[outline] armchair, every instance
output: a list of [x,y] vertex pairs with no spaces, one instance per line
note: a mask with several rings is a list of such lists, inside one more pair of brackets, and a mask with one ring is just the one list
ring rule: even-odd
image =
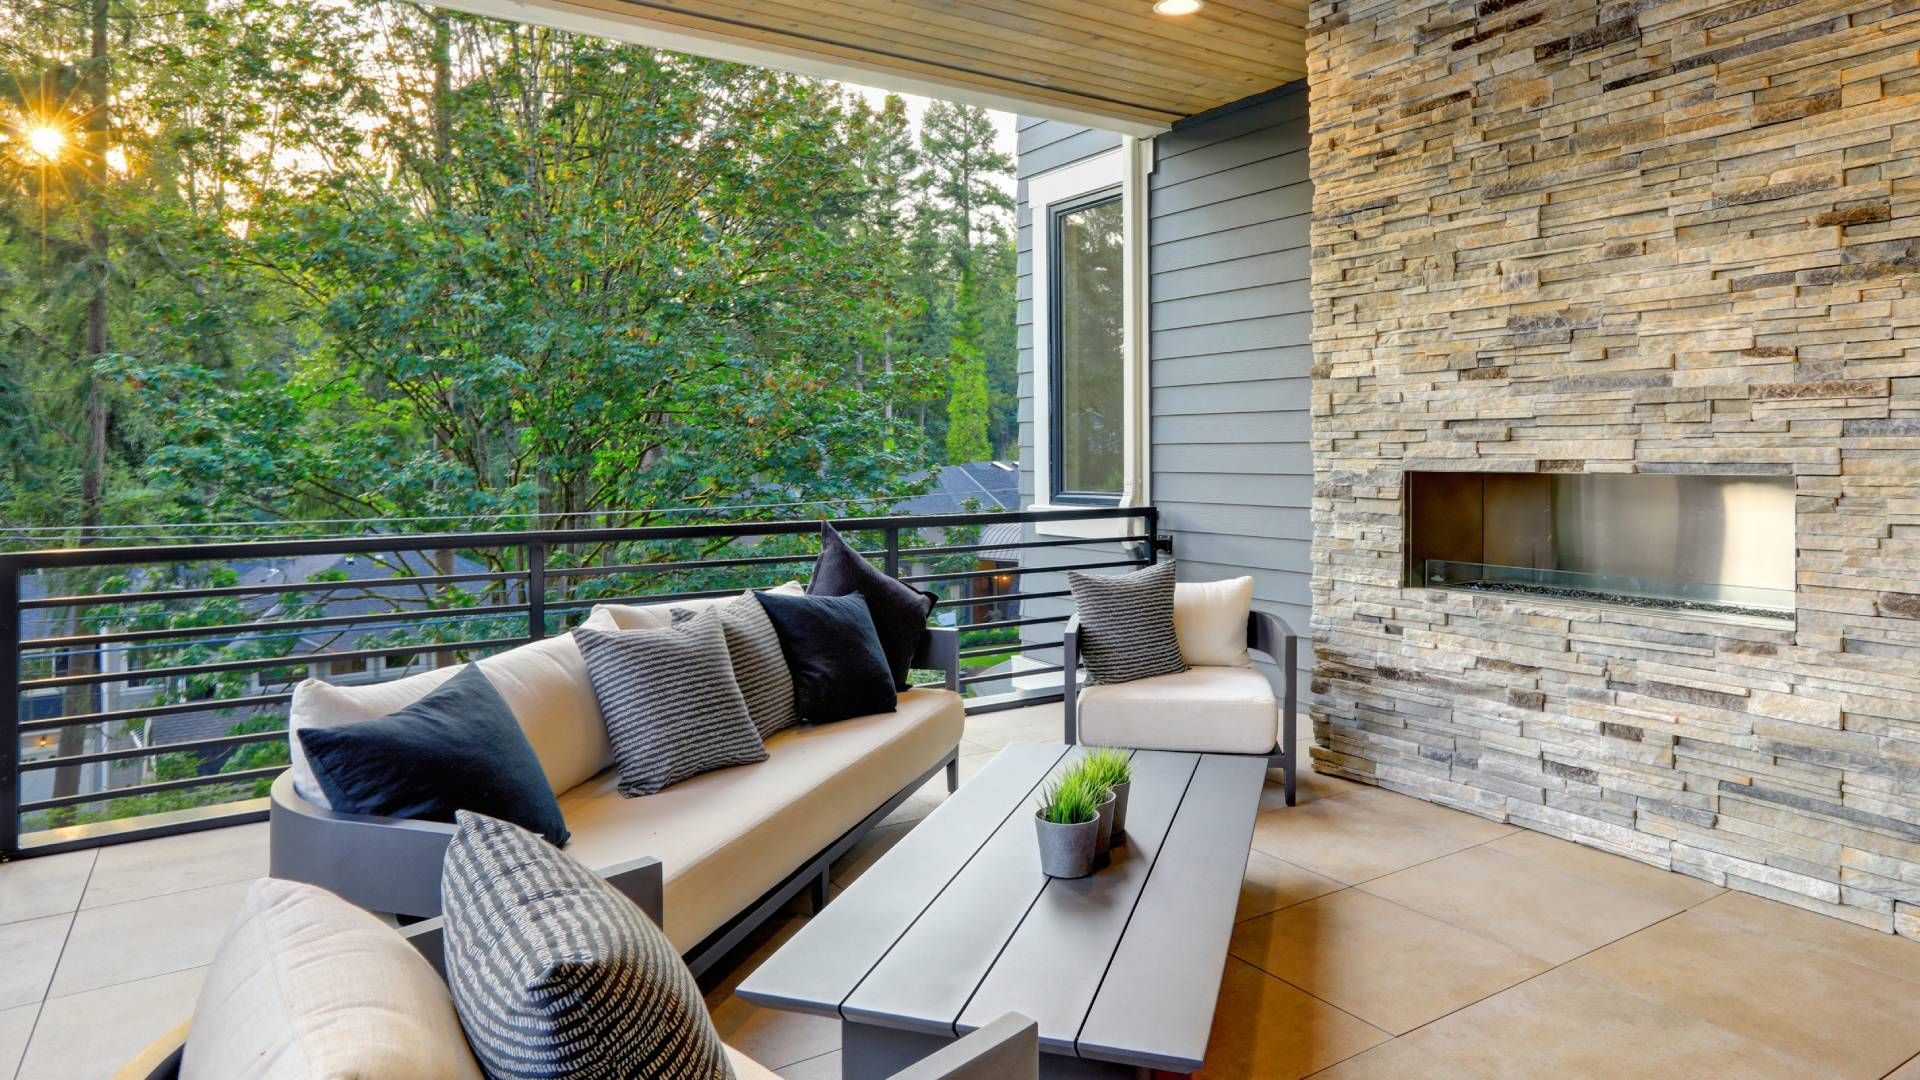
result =
[[1285,621],[1265,611],[1251,611],[1247,625],[1247,648],[1270,659],[1280,671],[1277,679],[1270,679],[1254,668],[1194,667],[1185,672],[1119,684],[1088,686],[1083,693],[1078,681],[1080,623],[1077,614],[1069,619],[1062,639],[1064,741],[1071,746],[1082,740],[1137,749],[1178,750],[1267,756],[1270,767],[1282,769],[1285,804],[1295,805],[1298,636]]

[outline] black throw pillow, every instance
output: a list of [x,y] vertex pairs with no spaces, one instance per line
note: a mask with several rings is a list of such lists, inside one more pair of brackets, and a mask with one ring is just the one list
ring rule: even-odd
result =
[[805,722],[822,723],[895,710],[897,703],[896,689],[866,601],[860,595],[832,596],[798,596],[761,592],[755,594],[772,622],[793,679],[796,711]]
[[807,590],[809,596],[838,597],[857,593],[864,598],[887,661],[895,689],[907,690],[910,662],[927,627],[927,620],[936,599],[933,594],[919,590],[889,575],[855,552],[832,526],[822,522],[822,551],[816,562]]
[[411,705],[382,718],[330,727],[304,727],[296,730],[320,786],[335,811],[452,823],[457,810],[473,810],[537,832],[556,847],[566,844],[570,834],[537,757],[506,702],[477,665],[472,664]]

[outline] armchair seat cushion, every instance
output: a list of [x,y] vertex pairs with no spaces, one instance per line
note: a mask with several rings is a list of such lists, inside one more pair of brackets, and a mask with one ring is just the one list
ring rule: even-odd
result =
[[1080,743],[1140,749],[1212,753],[1268,754],[1278,742],[1280,712],[1272,686],[1263,672],[1251,667],[1194,667],[1182,672],[1122,683],[1096,684],[1085,688],[1078,697],[1078,736]]
[[957,744],[965,723],[961,697],[949,691],[923,688],[900,693],[896,711],[786,729],[765,740],[767,762],[698,775],[652,795],[623,799],[617,791],[618,773],[613,769],[560,796],[560,806],[573,837],[565,851],[589,867],[605,868],[644,854],[661,859],[665,881],[664,930],[683,954],[748,906],[916,778],[936,766]]

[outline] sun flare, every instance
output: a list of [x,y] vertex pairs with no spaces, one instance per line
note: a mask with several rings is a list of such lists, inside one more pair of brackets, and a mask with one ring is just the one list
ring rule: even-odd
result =
[[28,157],[41,163],[52,163],[58,161],[67,146],[67,133],[62,129],[53,125],[42,124],[29,127],[25,132],[25,150]]

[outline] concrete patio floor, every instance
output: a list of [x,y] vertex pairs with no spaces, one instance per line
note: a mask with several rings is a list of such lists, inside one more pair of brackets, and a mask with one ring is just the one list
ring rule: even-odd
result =
[[[1301,775],[1298,807],[1285,809],[1275,784],[1255,835],[1205,1075],[1223,1077],[1432,1078],[1687,1076],[1920,1078],[1920,944],[1381,790],[1307,773]],[[255,825],[0,865],[0,1079],[97,1080],[189,1014],[207,963],[247,887],[267,866],[266,827]],[[799,907],[761,933],[752,953],[709,992],[709,1003],[723,1038],[790,1079],[838,1077],[838,1026],[822,1019],[760,1009],[732,996],[732,987],[806,920]],[[1059,707],[1043,706],[970,719],[961,759],[963,778],[1010,740],[1057,740]],[[945,797],[936,779],[835,867],[836,885],[848,884]]]

